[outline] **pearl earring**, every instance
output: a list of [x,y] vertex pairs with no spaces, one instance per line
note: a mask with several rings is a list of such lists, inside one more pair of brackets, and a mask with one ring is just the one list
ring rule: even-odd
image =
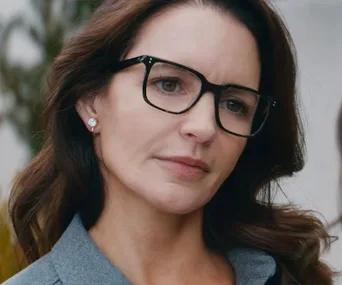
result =
[[91,128],[91,132],[95,131],[94,130],[94,128],[97,124],[97,120],[95,118],[91,118],[88,120],[88,124]]

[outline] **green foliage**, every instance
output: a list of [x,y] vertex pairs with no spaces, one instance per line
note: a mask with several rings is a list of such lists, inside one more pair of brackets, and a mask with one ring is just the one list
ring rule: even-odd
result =
[[[41,123],[40,118],[43,106],[45,88],[46,74],[54,58],[59,52],[65,39],[81,27],[101,0],[31,0],[31,6],[35,16],[30,20],[26,17],[21,15],[13,18],[7,23],[1,26],[0,43],[0,96],[3,96],[9,106],[0,117],[0,122],[5,119],[10,122],[16,132],[21,140],[28,145],[31,154],[37,153],[41,145],[42,138],[41,131]],[[18,31],[25,34],[38,51],[40,56],[38,61],[33,64],[29,65],[15,61],[11,61],[8,56],[9,49],[8,44],[11,37]],[[27,50],[23,47],[23,53]]]
[[[8,107],[0,112],[0,125],[5,120],[9,122],[21,140],[26,143],[32,155],[36,154],[39,150],[42,142],[41,125],[40,116],[43,109],[46,75],[54,58],[59,52],[65,39],[78,30],[102,0],[31,0],[31,6],[34,16],[29,18],[24,15],[15,16],[7,23],[0,23],[0,91],[1,101],[8,103]],[[21,269],[20,260],[24,260],[22,252],[17,244],[12,242],[11,231],[8,221],[6,204],[0,205],[0,283],[7,279]],[[9,59],[9,41],[17,32],[24,33],[39,53],[39,59],[33,64],[27,64]],[[24,45],[23,53],[27,52]]]
[[25,263],[23,263],[23,254],[16,243],[12,241],[12,237],[7,215],[7,207],[4,202],[0,207],[0,267],[0,284],[6,280],[19,271],[24,267],[25,267]]

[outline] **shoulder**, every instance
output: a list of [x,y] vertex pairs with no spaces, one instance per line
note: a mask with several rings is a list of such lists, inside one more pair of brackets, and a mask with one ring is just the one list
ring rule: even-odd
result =
[[266,284],[272,280],[276,279],[277,265],[275,260],[272,256],[265,252],[260,250],[249,248],[236,248],[228,252],[228,258],[234,268],[237,280],[237,284]]
[[60,285],[62,284],[57,274],[54,269],[52,262],[51,263],[49,254],[47,254],[30,265],[26,268],[3,283],[1,285]]
[[257,267],[259,275],[273,275],[276,270],[276,264],[275,260],[272,256],[265,252],[257,249],[247,248],[235,248],[228,252],[228,256],[231,261],[238,265],[243,266],[248,266]]

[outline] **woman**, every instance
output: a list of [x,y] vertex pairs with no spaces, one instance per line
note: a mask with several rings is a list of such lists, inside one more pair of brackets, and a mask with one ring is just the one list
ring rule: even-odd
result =
[[[339,177],[340,183],[340,195],[342,195],[342,104],[338,115],[337,124],[337,143],[339,154],[339,159],[341,163],[341,164],[340,171],[341,169],[340,175],[340,179]],[[336,226],[336,225],[340,225],[342,222],[342,203],[341,206],[341,215],[336,219],[329,225],[329,228],[332,228]]]
[[[340,179],[340,188],[342,192],[342,105],[341,105],[338,117],[337,130],[337,138],[338,148],[340,155],[341,168]],[[342,223],[342,203],[341,205],[341,215],[338,221],[338,222]]]
[[254,284],[332,284],[332,271],[319,260],[321,243],[328,245],[329,237],[317,219],[292,207],[280,207],[271,203],[272,187],[281,177],[289,176],[303,168],[303,137],[297,110],[295,91],[296,68],[293,46],[287,30],[275,12],[263,0],[243,1],[170,1],[150,0],[142,1],[106,0],[97,10],[84,30],[64,46],[54,63],[50,77],[46,114],[46,142],[42,150],[16,181],[10,202],[12,219],[18,239],[30,262],[37,261],[4,284]]

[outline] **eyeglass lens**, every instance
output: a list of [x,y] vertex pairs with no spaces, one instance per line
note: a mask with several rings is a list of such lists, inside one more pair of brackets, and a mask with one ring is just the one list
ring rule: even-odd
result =
[[[201,79],[191,72],[169,63],[157,62],[152,67],[146,81],[146,88],[145,92],[147,100],[153,105],[165,110],[176,113],[181,112],[188,108],[196,99],[201,91],[202,85]],[[253,135],[260,127],[266,118],[268,105],[266,100],[257,94],[234,87],[229,87],[221,91],[217,108],[219,119],[222,126],[225,130],[244,136]]]

